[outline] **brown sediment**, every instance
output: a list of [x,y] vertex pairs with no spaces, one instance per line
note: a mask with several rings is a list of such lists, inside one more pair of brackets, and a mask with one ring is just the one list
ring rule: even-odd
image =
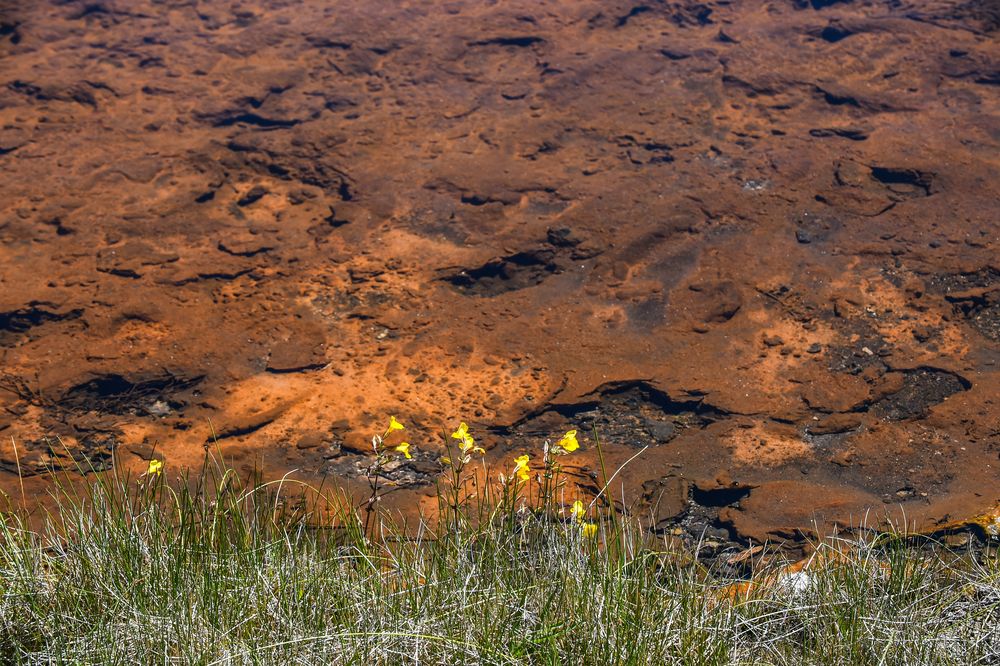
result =
[[902,516],[924,530],[985,514],[1000,503],[1000,265],[997,258],[1000,184],[1000,20],[992,2],[538,2],[476,3],[268,2],[176,4],[101,0],[35,3],[4,9],[0,34],[0,358],[0,488],[16,493],[15,441],[30,488],[43,488],[45,468],[72,468],[83,459],[140,468],[155,449],[173,469],[198,465],[209,442],[238,467],[356,486],[372,435],[392,412],[405,422],[418,458],[386,502],[398,507],[426,506],[446,433],[466,419],[497,469],[566,428],[582,431],[577,472],[584,488],[597,477],[592,429],[600,434],[610,469],[649,447],[616,478],[615,502],[695,533],[709,529],[741,541],[791,537],[821,521],[847,522],[860,515]]

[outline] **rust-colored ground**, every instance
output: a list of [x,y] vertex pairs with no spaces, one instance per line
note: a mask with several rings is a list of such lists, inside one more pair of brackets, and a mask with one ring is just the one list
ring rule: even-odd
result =
[[0,486],[15,494],[18,457],[29,493],[45,488],[44,469],[84,458],[141,469],[155,449],[171,472],[199,462],[212,439],[237,466],[356,484],[372,434],[394,413],[407,425],[415,461],[388,473],[401,489],[385,500],[392,506],[430,507],[444,434],[466,419],[498,470],[570,426],[580,430],[584,451],[565,462],[585,490],[595,486],[594,428],[601,434],[611,469],[648,446],[621,474],[613,496],[671,528],[721,539],[781,539],[818,523],[852,522],[889,511],[927,529],[988,511],[1000,503],[1000,7],[992,0],[549,1],[477,2],[51,0],[9,5],[0,18],[0,363]]

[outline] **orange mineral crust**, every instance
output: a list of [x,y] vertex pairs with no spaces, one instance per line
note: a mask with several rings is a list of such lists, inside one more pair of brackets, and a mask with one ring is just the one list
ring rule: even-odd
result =
[[372,438],[394,413],[405,426],[412,458],[388,470],[388,507],[430,509],[447,437],[464,419],[493,470],[511,473],[516,455],[540,456],[541,442],[578,429],[580,448],[561,462],[580,496],[597,492],[596,431],[611,470],[645,450],[619,473],[607,497],[657,523],[738,540],[791,539],[805,530],[885,515],[928,530],[991,513],[1000,502],[1000,10],[989,0],[508,1],[481,2],[43,0],[0,3],[0,459],[0,489],[42,492],[50,468],[74,470],[81,459],[143,471],[155,456],[168,476],[200,463],[208,443],[235,466],[363,492]]

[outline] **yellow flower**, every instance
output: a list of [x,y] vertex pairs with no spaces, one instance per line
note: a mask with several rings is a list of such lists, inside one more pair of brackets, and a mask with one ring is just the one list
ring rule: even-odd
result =
[[468,453],[470,450],[475,453],[485,454],[485,451],[482,447],[476,446],[474,438],[471,435],[464,438],[460,444],[460,448],[463,454]]
[[162,470],[163,462],[159,460],[155,459],[150,459],[146,473],[146,474],[152,476],[160,474]]
[[462,422],[457,430],[451,434],[451,437],[460,440],[459,446],[462,453],[467,454],[470,450],[475,453],[485,454],[485,450],[481,447],[475,445],[475,439],[469,434],[467,424]]
[[528,455],[521,455],[514,460],[516,464],[514,470],[513,470],[517,475],[521,481],[528,481],[530,478],[530,473],[531,471],[528,464],[530,459]]
[[456,431],[451,434],[451,437],[457,439],[461,440],[465,438],[468,434],[468,427],[466,423],[462,422]]
[[581,501],[579,500],[574,502],[570,511],[572,518],[578,521],[582,521],[586,513],[586,509]]
[[397,430],[403,430],[404,426],[398,421],[394,415],[390,417],[390,422],[386,433],[390,433]]
[[413,457],[409,452],[410,444],[407,442],[403,442],[394,448],[394,450],[403,454],[407,459],[411,459]]
[[582,523],[582,533],[585,538],[595,538],[597,534],[598,530],[598,525],[595,523],[588,523]]
[[567,452],[571,453],[579,448],[579,443],[576,436],[577,430],[571,430],[566,432],[564,436],[558,441],[557,445]]

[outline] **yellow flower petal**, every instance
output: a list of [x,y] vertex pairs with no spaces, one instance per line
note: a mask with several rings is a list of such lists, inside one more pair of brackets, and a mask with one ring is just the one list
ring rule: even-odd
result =
[[597,534],[598,530],[598,525],[595,523],[583,523],[582,528],[582,533],[585,538],[595,538]]
[[390,421],[387,432],[392,432],[398,430],[403,430],[404,426],[397,420],[395,416],[390,416]]
[[573,503],[570,513],[573,519],[582,520],[586,513],[586,509],[582,501],[578,500]]
[[579,443],[576,436],[577,430],[569,430],[556,444],[567,452],[573,452],[579,448]]
[[468,432],[468,427],[466,423],[462,422],[456,431],[451,434],[451,437],[457,439],[463,439],[467,436]]
[[155,459],[150,459],[146,473],[148,475],[157,475],[161,473],[163,465],[162,461]]
[[514,474],[515,472],[521,481],[529,481],[531,471],[528,464],[530,459],[529,455],[521,455],[515,459],[515,463]]
[[405,454],[404,455],[407,459],[411,459],[413,457],[409,452],[410,444],[407,442],[403,442],[394,448],[395,451]]

